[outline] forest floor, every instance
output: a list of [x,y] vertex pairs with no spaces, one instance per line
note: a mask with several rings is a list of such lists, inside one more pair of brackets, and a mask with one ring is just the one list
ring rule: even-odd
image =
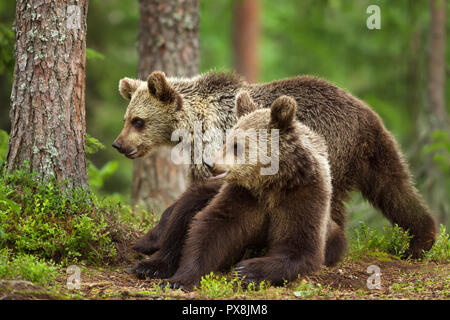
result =
[[[49,288],[43,288],[26,281],[0,281],[0,299],[118,299],[122,300],[133,299],[150,299],[154,300],[181,299],[231,299],[235,300],[252,299],[284,300],[289,299],[433,299],[450,300],[450,263],[441,264],[433,262],[423,262],[404,260],[386,254],[382,255],[376,253],[357,258],[349,256],[337,266],[332,268],[324,268],[320,271],[308,277],[304,277],[280,287],[268,286],[259,290],[236,289],[236,284],[230,286],[230,282],[212,281],[204,287],[191,292],[184,292],[180,290],[160,289],[161,280],[150,279],[146,280],[139,280],[127,272],[132,263],[120,266],[100,268],[90,267],[81,267],[81,288],[77,290],[67,290],[67,277],[65,270],[61,270],[55,283]],[[380,269],[381,288],[377,289],[369,289],[367,284],[373,274],[367,273],[367,268],[372,265],[377,265]],[[232,278],[231,274],[227,276],[228,280]]]

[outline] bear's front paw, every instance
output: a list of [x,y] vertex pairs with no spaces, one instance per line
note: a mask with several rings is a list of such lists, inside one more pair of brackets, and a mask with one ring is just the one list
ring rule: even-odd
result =
[[242,263],[237,264],[235,268],[234,267],[234,272],[242,282],[244,285],[248,285],[252,282],[259,284],[260,282],[265,280],[264,278],[259,271],[257,267],[252,267],[252,265],[244,262],[240,262]]
[[410,244],[409,248],[406,252],[402,258],[406,258],[419,259],[423,257],[423,253],[430,250],[433,245],[435,241],[435,237],[434,234],[433,234],[426,237],[414,237],[410,240]]
[[186,292],[192,291],[194,286],[192,284],[184,283],[179,281],[175,281],[169,280],[160,284],[160,288],[163,289],[163,290],[168,288],[173,289],[175,290],[180,289]]
[[151,259],[147,259],[142,261],[141,261],[132,268],[132,272],[136,277],[140,279],[151,278],[166,278],[170,276],[167,266],[165,268],[163,263],[155,261]]

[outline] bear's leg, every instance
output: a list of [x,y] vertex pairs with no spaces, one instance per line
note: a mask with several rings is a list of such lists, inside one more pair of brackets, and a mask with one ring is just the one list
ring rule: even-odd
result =
[[397,224],[404,229],[409,231],[413,237],[411,241],[408,256],[415,258],[421,257],[423,250],[427,251],[431,248],[436,238],[436,225],[435,221],[426,205],[414,186],[409,171],[408,167],[401,154],[392,136],[385,131],[380,131],[375,142],[372,146],[372,151],[367,160],[359,166],[362,172],[359,176],[360,177],[359,186],[362,193],[368,200],[386,216],[391,223]]
[[238,263],[234,270],[238,276],[245,283],[253,282],[258,283],[262,281],[269,281],[274,285],[281,285],[286,281],[291,281],[296,279],[299,274],[303,275],[307,275],[320,269],[324,262],[323,252],[314,248],[305,246],[299,249],[295,248],[287,243],[286,242],[270,248],[266,256],[244,260]]
[[241,258],[246,248],[262,242],[265,235],[265,224],[266,216],[263,209],[258,207],[258,202],[246,189],[232,185],[226,185],[207,207],[196,215],[191,225],[183,250],[179,268],[169,280],[172,288],[181,288],[188,290],[199,284],[201,277],[213,271],[221,271],[230,266]]
[[339,262],[341,261],[345,253],[347,245],[347,241],[344,229],[334,222],[331,218],[328,223],[327,239],[326,243],[325,256],[325,265],[329,267],[335,266]]
[[244,260],[236,265],[235,270],[238,276],[246,282],[252,282],[259,283],[265,279],[275,285],[279,285],[286,281],[295,280],[298,274],[307,275],[317,270],[323,265],[325,258],[325,247],[328,221],[329,217],[328,207],[325,196],[318,190],[313,190],[306,192],[301,192],[280,203],[269,212],[270,218],[268,236],[268,251],[266,256]]
[[347,190],[351,189],[350,187],[346,188],[337,186],[333,186],[331,205],[330,209],[331,213],[331,217],[334,222],[340,227],[345,230],[347,219],[347,211],[344,203],[348,198],[348,192]]
[[141,238],[138,241],[132,248],[134,250],[139,253],[143,254],[150,255],[160,249],[160,241],[163,234],[167,226],[167,223],[171,214],[176,203],[175,202],[164,211],[161,216],[160,220],[154,228],[153,228],[146,234]]
[[218,192],[222,184],[220,181],[209,181],[202,184],[191,187],[179,197],[172,207],[172,210],[165,223],[160,238],[160,249],[148,259],[141,261],[133,267],[132,272],[139,278],[151,277],[164,278],[170,277],[177,269],[183,245],[189,225],[194,215],[204,208]]

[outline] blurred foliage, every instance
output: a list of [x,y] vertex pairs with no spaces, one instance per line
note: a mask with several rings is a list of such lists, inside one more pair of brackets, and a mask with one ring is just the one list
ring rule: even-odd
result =
[[6,25],[0,24],[0,74],[3,74],[6,70],[11,76],[13,71],[14,63],[14,57],[13,53],[14,47],[14,33],[12,29]]
[[86,48],[86,58],[87,60],[96,59],[104,59],[104,55],[98,52],[93,49],[89,48]]
[[423,151],[424,155],[431,154],[434,161],[446,176],[450,175],[450,132],[439,130],[435,130],[431,135],[431,142],[423,147],[422,151]]
[[0,129],[0,161],[5,161],[6,159],[8,146],[9,136],[7,132],[3,130]]
[[[118,167],[118,161],[109,161],[104,164],[100,169],[95,166],[89,159],[87,162],[88,168],[88,177],[90,189],[95,192],[98,193],[100,189],[104,186],[104,181],[113,175],[116,171]],[[86,139],[86,155],[91,155],[96,153],[100,150],[105,149],[105,146],[97,139],[87,134]]]
[[[392,132],[405,152],[417,181],[417,186],[442,223],[450,225],[450,178],[448,162],[448,129],[433,133],[430,123],[430,109],[427,97],[427,53],[429,42],[429,12],[428,1],[405,0],[401,1],[377,0],[287,0],[279,1],[261,0],[261,41],[260,49],[261,81],[268,81],[300,74],[310,74],[323,77],[349,91],[369,104],[382,118],[386,127]],[[100,177],[97,182],[91,181],[91,189],[101,188],[102,192],[120,194],[123,200],[129,198],[132,174],[132,162],[119,154],[109,146],[121,130],[123,116],[127,103],[117,92],[118,82],[124,76],[133,77],[137,73],[137,40],[139,24],[138,1],[90,1],[88,19],[87,83],[86,98],[87,130],[109,147],[87,157],[90,161],[90,176]],[[233,0],[200,0],[200,52],[201,70],[233,68],[232,23]],[[8,109],[13,67],[12,46],[12,26],[14,18],[15,0],[0,1],[0,66],[4,66],[0,78],[0,129],[9,130]],[[381,228],[388,222],[355,192],[347,207],[352,214],[351,227],[355,227],[361,219]],[[381,30],[370,30],[366,28],[367,8],[371,3],[381,7]],[[446,109],[450,108],[450,81],[446,81]],[[450,34],[450,2],[447,0],[447,34]],[[118,170],[113,172],[114,165],[107,162],[116,161]],[[450,61],[450,50],[446,49],[446,61]],[[100,182],[110,175],[106,183]]]

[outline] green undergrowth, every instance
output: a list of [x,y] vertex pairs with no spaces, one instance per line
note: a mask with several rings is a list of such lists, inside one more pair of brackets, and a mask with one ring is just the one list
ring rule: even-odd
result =
[[197,289],[202,297],[214,299],[217,298],[223,298],[235,296],[252,295],[265,295],[270,285],[268,282],[263,281],[258,284],[252,282],[247,285],[244,284],[237,276],[233,277],[229,277],[222,275],[217,275],[212,272],[210,274],[203,276]]
[[[396,225],[392,226],[384,226],[382,231],[370,227],[362,221],[359,227],[353,231],[351,238],[348,256],[357,259],[363,256],[368,256],[380,259],[404,258],[409,246],[409,242],[412,237],[408,232]],[[423,253],[422,261],[432,261],[446,263],[450,262],[450,237],[446,230],[445,226],[441,224],[440,231],[432,248],[427,252]]]
[[[56,273],[57,268],[62,268],[69,265],[113,265],[126,260],[131,253],[130,245],[155,223],[155,217],[144,212],[139,214],[117,196],[99,196],[99,190],[103,185],[105,180],[114,172],[116,166],[113,161],[98,169],[88,160],[88,171],[90,190],[67,188],[67,182],[53,181],[42,183],[36,173],[30,172],[27,162],[20,168],[9,172],[6,167],[6,156],[8,140],[7,133],[0,130],[0,275],[0,279],[22,279],[41,284],[49,284]],[[87,153],[92,154],[104,147],[96,138],[88,136],[86,147]]]
[[423,261],[432,261],[444,263],[450,263],[450,236],[447,232],[445,226],[441,224],[440,227],[440,232],[438,236],[436,241],[430,251],[424,253]]
[[0,279],[26,280],[38,285],[45,286],[51,285],[55,280],[58,268],[54,263],[40,259],[35,256],[24,253],[13,255],[9,249],[4,248],[0,250]]
[[109,198],[99,198],[96,194],[80,189],[71,189],[63,188],[61,183],[51,182],[43,184],[28,169],[18,169],[8,173],[3,165],[0,178],[0,279],[21,279],[48,286],[57,272],[57,267],[64,271],[67,265],[115,265],[127,260],[132,253],[130,247],[154,221],[146,215],[136,215],[130,207],[117,200]]
[[233,298],[245,297],[247,298],[264,299],[280,297],[287,294],[292,295],[297,298],[311,298],[319,296],[326,296],[328,291],[330,290],[327,286],[323,286],[319,283],[313,283],[304,279],[299,276],[297,281],[293,281],[292,283],[284,282],[283,286],[272,287],[270,282],[264,281],[257,283],[252,282],[244,284],[244,282],[236,276],[230,275],[218,275],[212,272],[202,278],[200,284],[196,289],[199,293],[200,297],[208,299]]
[[0,248],[9,248],[13,253],[22,254],[31,254],[37,257],[66,265],[77,263],[97,264],[114,262],[117,257],[117,244],[128,244],[131,239],[137,236],[136,227],[139,223],[138,218],[133,215],[130,208],[110,199],[100,199],[94,194],[81,189],[67,189],[62,187],[60,183],[50,182],[43,184],[27,169],[19,169],[12,172],[4,170],[0,178]]
[[350,254],[356,258],[358,258],[362,255],[367,255],[368,253],[381,254],[390,254],[394,256],[401,257],[404,255],[409,247],[409,242],[412,237],[410,236],[408,232],[396,225],[392,226],[384,226],[382,231],[374,228],[370,228],[366,223],[361,222],[358,228],[357,228],[352,232],[350,244]]

